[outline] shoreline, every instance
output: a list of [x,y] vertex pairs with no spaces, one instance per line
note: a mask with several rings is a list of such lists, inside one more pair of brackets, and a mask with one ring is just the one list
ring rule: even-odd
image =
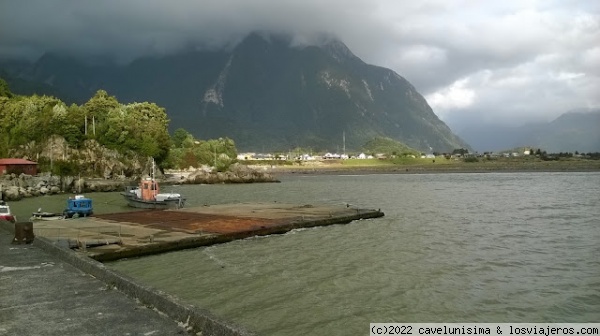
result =
[[[195,179],[191,181],[171,177],[185,171],[170,171],[171,178],[164,178],[158,180],[164,185],[207,184],[280,183],[279,177],[309,175],[361,175],[384,174],[453,174],[460,173],[467,174],[490,173],[564,173],[600,172],[600,160],[566,160],[564,161],[483,161],[472,163],[461,162],[418,164],[395,164],[385,163],[374,165],[347,165],[337,162],[329,162],[325,164],[289,165],[254,165],[250,166],[254,173],[263,177],[267,176],[270,178],[225,179],[231,176],[221,176],[222,179]],[[10,202],[14,202],[24,198],[38,197],[45,195],[76,193],[69,189],[65,190],[58,187],[59,183],[48,183],[48,192],[32,192],[32,187],[18,187],[13,183],[5,186],[0,180],[0,199]],[[124,185],[132,184],[133,179],[121,180],[110,180],[93,178],[85,180],[86,188],[80,188],[81,192],[106,192],[123,190]],[[14,194],[16,188],[20,197],[9,196],[10,188]],[[44,179],[44,176],[36,176],[37,179]],[[50,175],[48,179],[57,178]]]
[[472,164],[468,163],[456,164],[424,165],[403,165],[357,166],[331,165],[323,166],[278,166],[271,168],[266,168],[269,173],[275,176],[308,175],[329,175],[352,174],[360,175],[379,174],[437,174],[470,173],[553,173],[564,172],[568,173],[583,172],[600,172],[600,161],[573,164],[573,162],[551,162],[537,163],[532,165],[524,164],[513,164],[509,165],[501,164]]

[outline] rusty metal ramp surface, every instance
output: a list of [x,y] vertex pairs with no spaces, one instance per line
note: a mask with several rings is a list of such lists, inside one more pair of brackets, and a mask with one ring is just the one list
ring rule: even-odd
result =
[[163,210],[149,210],[141,211],[94,215],[94,217],[101,219],[119,222],[124,224],[137,225],[171,231],[179,231],[189,233],[202,233],[200,232],[222,234],[242,232],[257,230],[263,228],[281,225],[286,221],[263,218],[241,217],[190,212],[183,212]]

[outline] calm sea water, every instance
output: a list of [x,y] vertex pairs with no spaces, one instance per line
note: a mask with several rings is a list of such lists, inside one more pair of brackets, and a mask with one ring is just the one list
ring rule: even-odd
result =
[[284,177],[279,184],[181,186],[178,191],[186,194],[192,204],[267,201],[304,203],[350,204],[362,207],[379,208],[387,214],[383,218],[327,227],[299,230],[282,235],[248,239],[220,245],[115,262],[110,267],[148,284],[264,335],[367,335],[369,322],[600,322],[600,173],[489,173],[474,174],[302,176]]

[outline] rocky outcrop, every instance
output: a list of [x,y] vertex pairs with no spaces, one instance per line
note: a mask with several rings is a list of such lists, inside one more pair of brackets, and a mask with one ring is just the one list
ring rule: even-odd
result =
[[230,166],[229,170],[225,172],[217,172],[213,170],[204,168],[200,168],[190,172],[188,176],[179,181],[179,183],[188,184],[217,184],[240,183],[274,182],[280,182],[267,172],[261,172],[237,163]]
[[60,178],[52,176],[41,176],[35,177],[23,174],[20,175],[10,174],[5,176],[0,181],[0,198],[8,201],[19,200],[25,197],[29,197],[43,195],[48,195],[60,192],[60,187],[61,183]]
[[[95,178],[82,178],[67,176],[62,177],[43,174],[37,176],[8,174],[10,175],[0,176],[0,199],[7,201],[15,201],[23,198],[62,193],[107,192],[122,191],[126,185],[133,185],[137,183],[135,179],[127,179],[121,176],[109,179]],[[164,184],[214,184],[247,183],[278,182],[271,174],[259,171],[240,164],[232,164],[227,172],[217,172],[208,166],[188,171],[185,176],[179,175],[170,178],[161,174],[157,179]]]
[[84,192],[91,192],[118,191],[123,190],[125,184],[129,184],[129,181],[121,180],[87,179],[71,177],[62,177],[47,175],[32,176],[23,174],[20,175],[10,174],[0,177],[0,199],[7,201],[14,201],[29,197],[58,194],[65,192],[73,193]]
[[47,162],[54,162],[55,165],[60,162],[77,166],[77,171],[86,176],[92,176],[103,177],[107,179],[124,175],[131,176],[138,174],[147,166],[148,158],[140,156],[132,151],[122,155],[116,150],[107,148],[103,146],[94,139],[89,139],[84,141],[80,148],[71,147],[63,137],[57,135],[53,135],[47,140],[41,143],[31,142],[26,145],[20,146],[11,150],[10,155],[13,157],[24,158],[39,162],[44,159]]
[[[110,178],[81,178],[70,176],[55,176],[48,174],[41,174],[37,176],[8,174],[0,177],[0,199],[7,201],[16,201],[28,197],[51,195],[62,193],[109,192],[123,190],[125,186],[137,184],[138,179],[128,179],[122,176]],[[247,166],[236,163],[229,167],[229,171],[221,172],[214,171],[211,167],[190,168],[183,174],[169,174],[169,176],[157,173],[157,180],[164,184],[216,184],[241,183],[280,182],[270,174],[253,169]]]

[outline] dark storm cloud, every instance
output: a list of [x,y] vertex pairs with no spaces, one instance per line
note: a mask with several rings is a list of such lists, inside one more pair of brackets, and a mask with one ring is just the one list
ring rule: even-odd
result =
[[410,81],[424,94],[436,113],[444,119],[483,120],[496,123],[514,123],[520,120],[550,119],[567,110],[577,107],[600,106],[600,1],[551,1],[517,0],[502,1],[444,0],[403,1],[391,0],[308,0],[302,1],[276,0],[164,1],[152,0],[106,1],[46,0],[2,1],[0,5],[0,57],[25,56],[33,58],[50,51],[86,56],[110,56],[125,62],[141,55],[170,53],[190,45],[205,48],[217,48],[234,44],[249,32],[258,30],[294,33],[298,43],[311,43],[321,32],[337,36],[358,56],[367,62],[391,68]]
[[241,1],[237,0],[205,1],[179,0],[166,2],[154,0],[108,1],[31,0],[22,2],[14,1],[3,4],[0,19],[2,23],[2,40],[0,52],[6,55],[25,53],[36,56],[49,50],[81,54],[105,54],[134,57],[151,53],[168,53],[190,44],[206,47],[219,47],[232,43],[252,31],[261,30],[296,33],[301,38],[309,41],[311,36],[318,32],[333,33],[337,31],[347,31],[360,37],[362,28],[351,26],[370,6],[367,1],[301,1]]

